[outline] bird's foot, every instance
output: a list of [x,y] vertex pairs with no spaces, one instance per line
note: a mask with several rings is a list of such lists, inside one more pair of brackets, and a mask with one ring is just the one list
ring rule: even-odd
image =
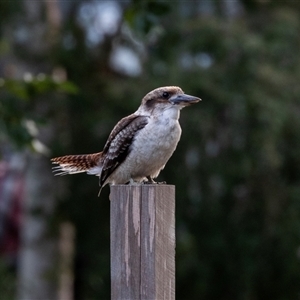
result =
[[136,185],[134,186],[139,185],[142,183],[140,182],[135,181],[131,178],[129,182],[126,183],[129,185]]
[[153,184],[157,184],[157,182],[153,181],[143,181],[142,184],[148,185]]
[[144,184],[166,184],[166,182],[165,181],[161,182],[157,182],[153,180],[154,179],[149,176],[145,177],[147,178],[147,181],[143,181]]

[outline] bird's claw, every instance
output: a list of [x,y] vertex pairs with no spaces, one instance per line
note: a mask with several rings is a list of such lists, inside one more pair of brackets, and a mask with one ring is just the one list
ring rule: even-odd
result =
[[159,182],[154,181],[153,178],[152,178],[149,176],[147,176],[147,181],[143,181],[143,184],[166,184],[166,182],[165,181]]

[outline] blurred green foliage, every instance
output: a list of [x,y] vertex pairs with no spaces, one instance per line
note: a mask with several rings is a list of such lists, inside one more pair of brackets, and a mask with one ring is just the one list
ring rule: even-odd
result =
[[[27,74],[28,79],[22,80],[6,79],[0,78],[0,126],[1,130],[0,135],[0,142],[9,141],[19,148],[30,145],[34,136],[26,125],[27,120],[36,122],[40,125],[46,122],[46,121],[49,116],[49,110],[43,114],[37,112],[37,108],[36,108],[42,97],[48,94],[61,93],[65,93],[72,94],[77,93],[77,87],[72,83],[68,81],[59,81],[52,78],[52,77],[41,74],[34,78],[31,75]],[[53,110],[55,106],[54,102],[52,110]],[[55,100],[58,97],[54,97]]]
[[[300,116],[299,90],[300,68],[299,54],[300,4],[293,2],[258,1],[242,2],[243,10],[237,15],[228,19],[219,2],[212,2],[215,7],[214,13],[206,15],[193,5],[202,2],[171,2],[133,1],[126,7],[120,28],[129,26],[144,48],[141,58],[143,73],[138,77],[128,77],[112,69],[108,62],[115,45],[130,45],[136,52],[136,45],[120,30],[105,36],[104,41],[94,48],[85,43],[86,31],[76,22],[78,9],[81,3],[76,1],[67,16],[55,49],[49,55],[51,61],[67,70],[69,80],[79,88],[79,92],[69,96],[65,106],[57,108],[57,101],[51,102],[51,119],[57,126],[55,142],[51,147],[54,155],[100,152],[110,131],[117,121],[137,108],[144,94],[156,87],[166,85],[180,85],[187,93],[202,97],[202,102],[182,112],[181,121],[183,132],[180,144],[159,179],[176,185],[176,206],[177,244],[176,253],[177,299],[299,299],[300,267],[299,263],[300,229]],[[97,199],[97,178],[84,175],[68,176],[66,191],[57,210],[59,215],[72,221],[76,227],[76,299],[106,299],[110,298],[109,271],[109,213],[108,188],[103,191],[101,199]],[[13,140],[22,126],[22,118],[32,117],[27,100],[45,89],[23,81],[10,90],[6,84],[6,96],[1,98],[0,111],[6,118],[7,133]],[[58,86],[49,82],[45,91],[60,89],[73,93],[73,86]],[[65,36],[72,39],[72,47],[64,46]]]
[[125,11],[124,15],[124,19],[128,25],[132,28],[139,37],[143,39],[154,27],[160,23],[160,18],[170,12],[171,8],[170,4],[165,2],[145,1],[132,1],[132,3]]
[[10,300],[15,299],[16,282],[15,277],[14,271],[8,268],[4,261],[0,260],[0,288],[2,297],[6,300]]

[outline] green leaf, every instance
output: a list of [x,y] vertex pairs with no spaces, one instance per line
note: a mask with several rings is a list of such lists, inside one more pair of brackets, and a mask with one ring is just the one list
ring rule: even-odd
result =
[[148,3],[147,7],[147,11],[157,16],[161,16],[165,15],[170,12],[171,8],[169,4],[165,3],[153,2],[152,1]]
[[65,92],[69,94],[74,94],[78,93],[79,90],[77,86],[73,83],[69,81],[65,81],[61,83],[58,86],[58,90],[61,91]]

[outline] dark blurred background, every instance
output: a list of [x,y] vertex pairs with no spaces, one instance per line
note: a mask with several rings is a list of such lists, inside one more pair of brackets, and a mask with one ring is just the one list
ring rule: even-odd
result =
[[110,299],[109,206],[109,187],[105,188],[98,199],[98,178],[83,174],[53,178],[49,159],[54,156],[100,152],[111,129],[119,119],[135,111],[146,93],[159,86],[178,85],[187,93],[203,98],[202,102],[183,111],[181,116],[182,138],[176,151],[158,179],[176,185],[176,299],[258,300],[263,299],[300,299],[300,54],[300,1],[242,0],[141,1],[15,0],[0,2],[0,283],[1,299],[43,300],[50,299]]

